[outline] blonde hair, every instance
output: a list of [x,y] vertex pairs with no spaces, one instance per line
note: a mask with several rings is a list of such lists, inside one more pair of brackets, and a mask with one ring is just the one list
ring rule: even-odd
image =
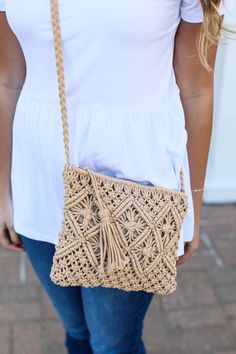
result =
[[200,0],[202,7],[204,16],[202,25],[200,29],[200,32],[197,39],[197,45],[199,57],[202,64],[208,71],[214,71],[211,67],[208,62],[208,50],[211,45],[216,45],[219,41],[222,29],[232,32],[224,27],[223,26],[223,20],[219,12],[219,7],[222,0]]

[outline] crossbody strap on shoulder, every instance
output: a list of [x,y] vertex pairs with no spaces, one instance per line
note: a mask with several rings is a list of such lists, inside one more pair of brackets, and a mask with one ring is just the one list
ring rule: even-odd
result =
[[65,75],[64,71],[63,48],[62,37],[60,24],[58,0],[50,0],[51,10],[51,16],[53,32],[54,45],[56,64],[57,75],[58,85],[60,104],[61,115],[63,131],[63,137],[64,145],[66,160],[66,164],[70,166],[70,159],[69,136],[69,132],[68,113],[66,93]]
[[[61,118],[62,122],[64,147],[66,160],[66,164],[70,166],[70,158],[69,135],[68,110],[66,94],[65,72],[64,70],[63,47],[61,28],[60,24],[59,7],[58,0],[50,0],[52,25],[53,33],[54,47],[56,63],[57,78],[60,104]],[[183,168],[181,168],[180,173],[180,177],[181,191],[185,193],[185,188]]]

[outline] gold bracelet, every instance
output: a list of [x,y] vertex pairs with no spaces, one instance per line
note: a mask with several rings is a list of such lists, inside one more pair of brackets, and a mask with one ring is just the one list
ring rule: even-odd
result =
[[202,188],[196,189],[192,189],[192,192],[200,192],[204,191],[204,187]]

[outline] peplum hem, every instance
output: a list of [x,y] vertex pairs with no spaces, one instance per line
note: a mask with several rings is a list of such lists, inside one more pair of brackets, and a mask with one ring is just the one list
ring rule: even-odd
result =
[[[74,102],[69,104],[70,157],[73,165],[83,167],[88,166],[93,170],[111,177],[120,178],[152,186],[156,185],[174,190],[180,190],[180,170],[182,165],[184,171],[186,188],[189,198],[189,209],[185,218],[179,243],[178,255],[183,254],[184,241],[190,241],[193,235],[193,218],[189,171],[186,149],[187,136],[184,123],[184,116],[180,98],[176,96],[168,105],[156,105],[141,107],[106,107],[94,105],[86,105]],[[56,102],[44,102],[34,99],[22,94],[18,102],[13,127],[13,144],[12,185],[14,212],[14,220],[16,231],[20,233],[25,230],[30,230],[30,238],[49,241],[56,244],[63,211],[63,180],[62,175],[65,159],[59,107]],[[22,160],[21,156],[26,156],[26,160]]]

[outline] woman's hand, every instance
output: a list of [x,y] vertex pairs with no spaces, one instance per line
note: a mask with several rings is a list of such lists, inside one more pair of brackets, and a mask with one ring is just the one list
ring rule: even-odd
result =
[[4,247],[6,249],[13,251],[18,251],[18,252],[23,250],[23,247],[21,242],[17,234],[14,229],[13,222],[13,211],[12,200],[11,196],[7,193],[6,195],[0,197],[0,245]]
[[177,262],[176,263],[177,266],[184,263],[185,261],[189,259],[194,252],[199,248],[200,240],[200,238],[199,223],[195,228],[193,240],[189,242],[185,242],[184,250],[184,254],[178,258]]

